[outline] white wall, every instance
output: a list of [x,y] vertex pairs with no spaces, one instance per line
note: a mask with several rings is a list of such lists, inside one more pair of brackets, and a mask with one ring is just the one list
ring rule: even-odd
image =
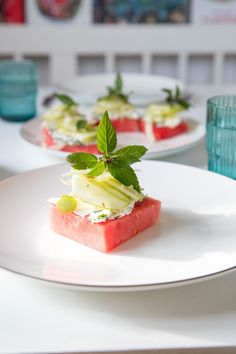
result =
[[29,57],[38,65],[41,78],[41,84],[60,84],[78,75],[97,72],[111,72],[116,70],[169,75],[177,77],[189,85],[218,86],[236,84],[236,26],[232,25],[226,26],[220,26],[164,25],[160,26],[154,25],[122,26],[102,25],[77,27],[39,26],[12,26],[0,25],[0,59],[7,56],[16,58]]

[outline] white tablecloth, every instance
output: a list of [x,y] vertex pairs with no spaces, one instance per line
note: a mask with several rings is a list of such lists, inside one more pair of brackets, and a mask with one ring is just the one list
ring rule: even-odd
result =
[[[173,353],[182,353],[179,348],[186,348],[186,353],[204,352],[207,348],[211,348],[213,353],[236,353],[236,271],[218,278],[206,280],[195,284],[154,291],[127,293],[97,293],[67,290],[37,281],[15,275],[0,269],[0,354],[17,353],[45,353],[133,351],[139,350],[143,353],[151,349],[158,353]],[[23,141],[19,135],[20,124],[0,121],[1,150],[0,163],[0,179],[34,168],[55,164],[59,162],[57,159]],[[197,146],[187,151],[165,158],[165,160],[177,163],[181,163],[206,169],[206,154],[203,142]],[[204,122],[205,118],[205,108],[204,104],[194,111],[195,117]],[[199,348],[205,348],[202,352]]]

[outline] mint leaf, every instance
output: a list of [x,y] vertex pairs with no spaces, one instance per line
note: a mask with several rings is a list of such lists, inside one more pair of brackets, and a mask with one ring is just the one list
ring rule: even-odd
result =
[[172,94],[172,93],[171,89],[165,88],[163,88],[162,91],[170,95]]
[[105,111],[100,122],[98,127],[97,138],[97,146],[99,151],[104,154],[107,155],[115,149],[117,142],[116,133],[114,128],[109,118],[108,113],[109,112]]
[[63,103],[68,106],[77,105],[77,103],[70,97],[66,95],[62,94],[55,93],[54,96],[55,97]]
[[179,99],[181,96],[181,94],[179,86],[176,86],[176,95],[175,93],[176,99]]
[[170,105],[171,104],[173,99],[172,95],[172,91],[170,89],[164,88],[161,90],[166,93],[167,97],[166,98],[166,103],[167,101]]
[[138,180],[136,175],[134,171],[131,167],[127,166],[121,166],[112,162],[113,163],[108,164],[108,169],[111,175],[117,180],[121,183],[126,186],[128,186],[132,185],[135,190],[140,193],[140,188]]
[[76,122],[76,126],[77,130],[84,129],[87,125],[87,121],[85,120],[79,120]]
[[163,88],[162,91],[165,92],[167,96],[165,101],[171,105],[176,104],[177,104],[183,107],[183,109],[187,109],[192,105],[189,103],[189,99],[186,97],[182,96],[179,86],[176,86],[175,91],[167,88]]
[[76,169],[81,170],[92,168],[94,168],[96,165],[98,160],[96,156],[88,153],[81,152],[79,153],[73,153],[68,156],[67,155],[67,160],[71,165],[72,167]]
[[104,161],[99,161],[96,165],[87,175],[93,177],[101,175],[104,171],[106,166],[105,165]]
[[123,165],[124,166],[128,166],[136,162],[139,162],[141,157],[145,154],[148,149],[146,147],[137,145],[129,145],[131,146],[127,146],[118,150],[113,154],[115,157],[115,161],[118,163]]
[[50,106],[50,104],[54,101],[55,97],[54,93],[53,93],[49,95],[48,95],[43,99],[42,104],[45,108],[46,107]]
[[119,73],[117,73],[115,81],[115,88],[117,92],[117,93],[121,93],[122,91],[123,84],[121,74]]
[[178,103],[185,109],[191,108],[189,107],[191,106],[190,103],[185,99],[179,98]]

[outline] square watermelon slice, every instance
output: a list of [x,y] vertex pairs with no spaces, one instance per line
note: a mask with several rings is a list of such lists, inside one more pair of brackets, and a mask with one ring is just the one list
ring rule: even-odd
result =
[[62,213],[55,205],[51,205],[50,210],[50,226],[53,231],[68,238],[95,249],[104,252],[108,252],[141,232],[157,223],[160,217],[161,206],[161,202],[147,196],[142,202],[136,204],[131,214],[113,220],[97,223],[91,223],[86,217],[82,217],[74,213]]

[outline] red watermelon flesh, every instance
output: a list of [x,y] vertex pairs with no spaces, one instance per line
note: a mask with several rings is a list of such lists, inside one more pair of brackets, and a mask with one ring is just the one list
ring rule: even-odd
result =
[[[153,124],[153,131],[154,135],[157,140],[163,139],[170,138],[183,133],[187,131],[188,129],[187,123],[183,121],[175,127],[174,128],[166,127],[158,127],[157,125]],[[145,122],[144,120],[140,120],[140,130],[145,133]]]
[[54,145],[54,141],[52,136],[48,128],[44,126],[43,126],[41,130],[42,134],[43,141],[43,145],[46,147],[52,147]]
[[72,213],[61,213],[56,206],[51,205],[50,210],[50,226],[53,231],[59,234],[69,238],[85,245],[103,252],[107,252],[153,225],[159,220],[161,207],[161,202],[152,198],[146,197],[142,202],[136,204],[131,214],[112,220],[99,223],[91,223],[86,217],[82,217]]
[[96,145],[65,145],[59,150],[66,152],[85,152],[93,154],[97,154],[99,153],[98,149]]
[[[113,119],[111,118],[112,123],[115,129],[118,133],[123,132],[139,132],[140,130],[139,119],[134,119],[126,117],[122,117],[122,118]],[[98,125],[99,123],[99,119],[96,124]]]
[[139,122],[139,120],[138,119],[134,119],[125,117],[124,118],[114,119],[112,119],[112,123],[114,127],[117,132],[136,132],[140,131]]

